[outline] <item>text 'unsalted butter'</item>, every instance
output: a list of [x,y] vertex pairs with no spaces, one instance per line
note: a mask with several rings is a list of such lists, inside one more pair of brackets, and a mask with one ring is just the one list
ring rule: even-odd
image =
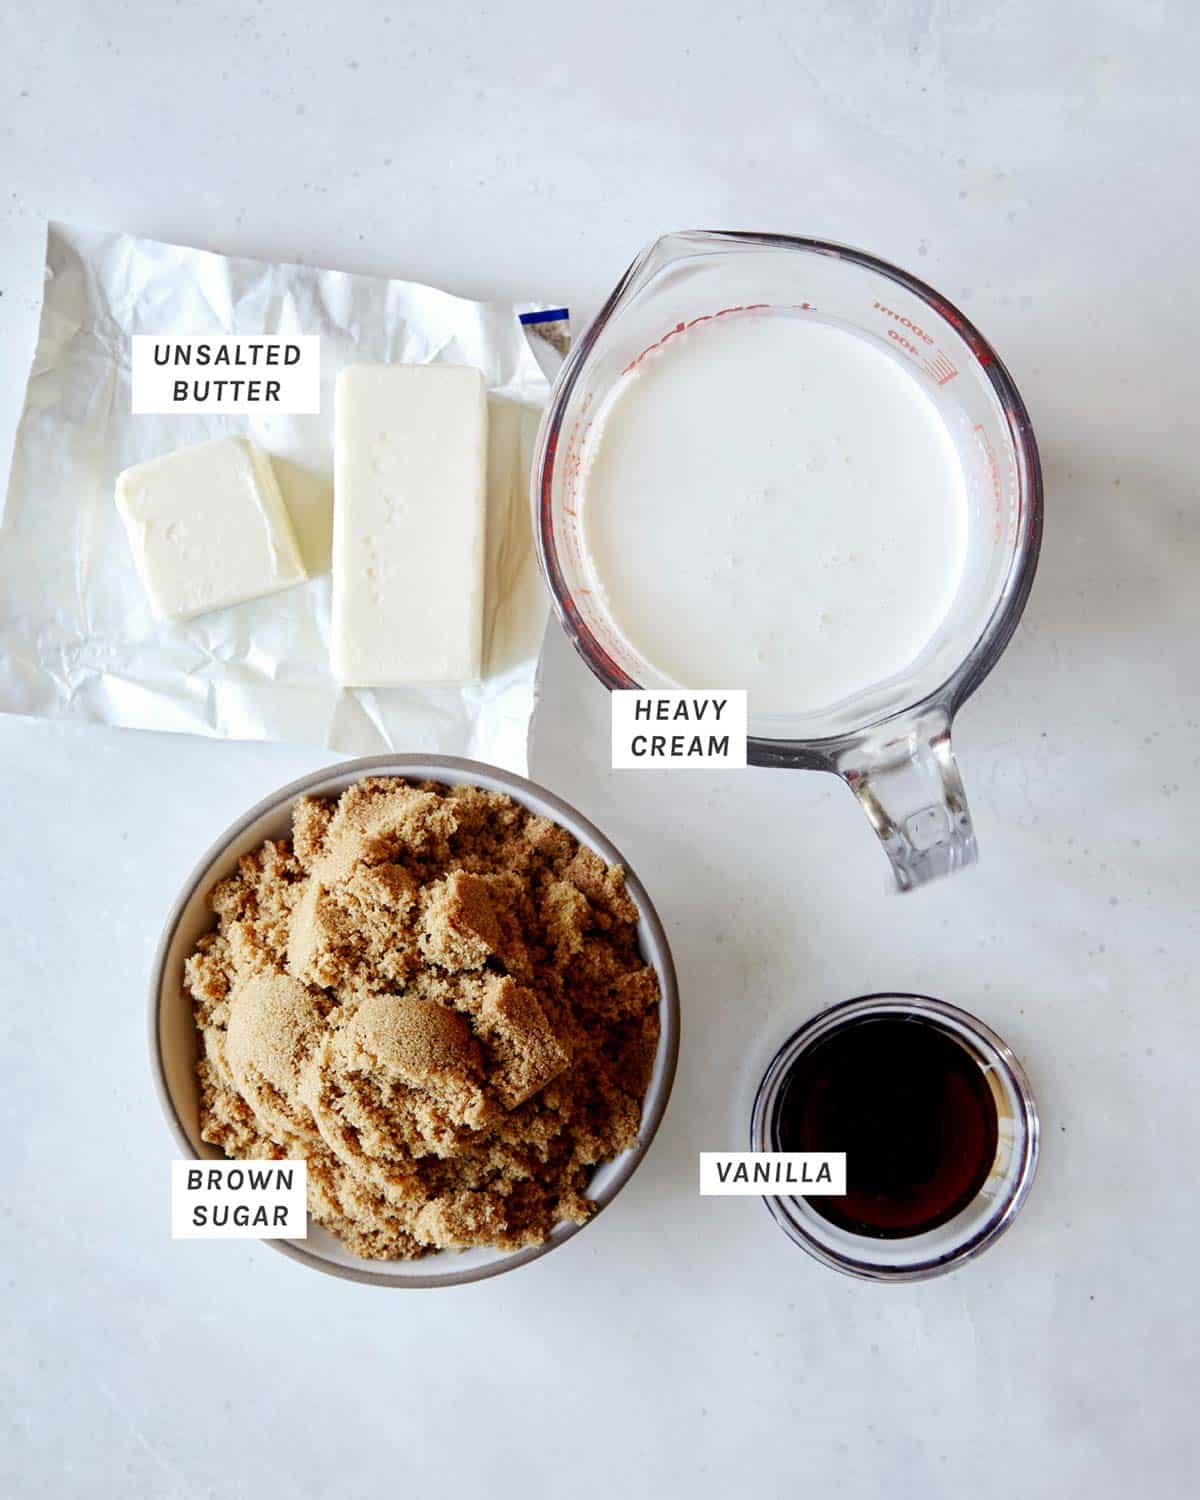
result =
[[133,415],[232,413],[318,414],[320,410],[320,338],[316,335],[243,335],[175,337],[159,335],[132,335],[131,407]]

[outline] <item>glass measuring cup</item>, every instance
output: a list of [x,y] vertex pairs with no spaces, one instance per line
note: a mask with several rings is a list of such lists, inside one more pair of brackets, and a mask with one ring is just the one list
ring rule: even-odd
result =
[[610,689],[737,687],[737,683],[675,683],[664,678],[619,632],[589,581],[582,535],[582,463],[589,427],[616,384],[646,352],[698,322],[751,309],[811,312],[880,344],[908,364],[933,398],[957,447],[965,479],[968,514],[966,562],[954,603],[926,648],[903,670],[819,712],[757,715],[751,698],[748,760],[755,765],[817,769],[837,774],[853,789],[889,856],[899,889],[906,890],[976,862],[977,845],[950,739],[954,714],[995,663],[1015,628],[1033,582],[1042,528],[1042,488],[1038,454],[1028,415],[1014,384],[993,350],[962,314],[928,285],[864,252],[821,241],[766,234],[688,231],[665,236],[637,257],[559,373],[541,428],[531,484],[539,555],[559,620],[591,671]]

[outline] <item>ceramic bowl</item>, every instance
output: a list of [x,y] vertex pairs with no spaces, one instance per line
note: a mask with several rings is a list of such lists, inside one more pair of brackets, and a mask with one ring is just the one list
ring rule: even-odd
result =
[[[417,781],[429,780],[448,785],[471,784],[506,793],[531,811],[555,821],[609,863],[625,867],[627,889],[640,914],[639,937],[643,955],[657,973],[660,990],[661,1033],[636,1145],[596,1170],[588,1190],[600,1211],[610,1204],[641,1162],[664,1114],[673,1081],[678,1051],[679,1009],[675,971],[664,930],[642,884],[618,850],[574,808],[532,782],[479,762],[439,756],[382,755],[343,762],[292,782],[258,803],[221,835],[190,874],[168,916],[152,968],[150,996],[150,1052],[158,1095],[182,1156],[195,1159],[221,1157],[218,1149],[200,1140],[198,1083],[195,1068],[200,1049],[190,998],[182,987],[184,963],[200,935],[216,925],[206,900],[214,884],[234,871],[239,858],[268,840],[290,836],[292,803],[303,794],[335,796],[366,776],[394,775]],[[326,1273],[378,1286],[413,1288],[456,1285],[492,1277],[534,1261],[572,1238],[586,1225],[558,1224],[544,1244],[513,1251],[478,1249],[439,1252],[418,1261],[366,1261],[355,1256],[334,1236],[310,1220],[307,1239],[265,1241],[303,1264]]]

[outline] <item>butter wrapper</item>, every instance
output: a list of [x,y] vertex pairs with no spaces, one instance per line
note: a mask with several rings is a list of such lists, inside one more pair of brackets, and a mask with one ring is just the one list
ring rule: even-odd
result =
[[[291,739],[354,755],[390,750],[468,755],[523,773],[547,603],[531,532],[528,480],[537,426],[568,337],[565,312],[537,304],[479,303],[418,284],[225,256],[190,248],[52,223],[48,228],[44,295],[37,347],[17,434],[0,534],[0,712],[241,739]],[[482,682],[467,687],[344,689],[329,670],[333,386],[339,369],[352,362],[437,362],[473,365],[484,372],[489,401],[488,539]],[[269,454],[311,578],[305,585],[178,624],[156,621],[144,596],[114,501],[115,477],[127,466],[231,432],[246,434]],[[320,335],[321,399],[319,415],[285,415],[263,408],[250,415],[131,413],[131,340],[133,334],[168,336],[245,334]]]

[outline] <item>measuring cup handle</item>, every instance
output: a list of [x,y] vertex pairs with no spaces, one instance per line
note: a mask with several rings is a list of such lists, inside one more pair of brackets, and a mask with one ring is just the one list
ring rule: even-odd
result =
[[858,797],[890,859],[899,890],[906,891],[977,862],[977,847],[964,790],[951,745],[949,713],[937,708],[904,723],[890,723],[875,734],[863,736],[837,757],[836,769]]

